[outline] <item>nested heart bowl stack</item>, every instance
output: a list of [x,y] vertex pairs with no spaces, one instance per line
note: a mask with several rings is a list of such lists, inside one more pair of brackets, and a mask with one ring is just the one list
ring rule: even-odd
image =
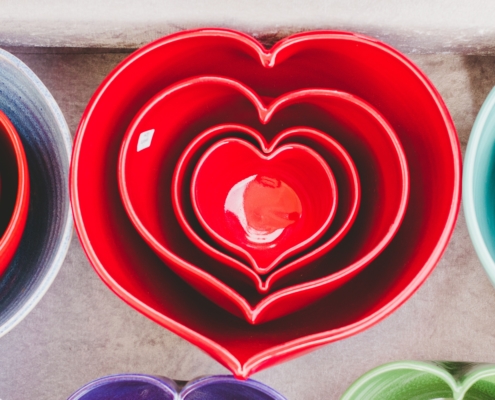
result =
[[423,73],[403,55],[376,40],[344,32],[311,32],[287,37],[268,50],[249,36],[229,30],[207,29],[174,34],[152,43],[129,56],[103,82],[86,109],[76,135],[71,171],[71,197],[78,234],[90,261],[104,282],[122,299],[153,320],[200,347],[240,377],[366,329],[393,312],[416,291],[438,262],[452,233],[459,209],[461,157],[455,128],[441,97]]

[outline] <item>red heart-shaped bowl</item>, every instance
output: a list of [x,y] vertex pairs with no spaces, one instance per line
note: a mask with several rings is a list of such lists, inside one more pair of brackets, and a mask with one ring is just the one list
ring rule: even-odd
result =
[[[358,98],[346,93],[324,89],[295,91],[275,99],[267,106],[248,87],[230,79],[214,77],[200,77],[181,82],[166,89],[150,101],[137,115],[124,139],[119,164],[119,179],[123,202],[131,220],[145,240],[170,267],[202,293],[226,309],[253,323],[265,322],[298,310],[336,289],[365,267],[386,247],[399,227],[406,207],[409,187],[406,161],[400,145],[391,127],[375,110]],[[322,115],[333,124],[325,126],[347,146],[351,155],[357,159],[365,195],[366,203],[349,234],[337,249],[326,257],[318,259],[319,268],[312,268],[309,275],[303,272],[304,282],[288,287],[270,295],[261,297],[237,292],[231,287],[207,274],[209,259],[188,242],[178,237],[170,193],[165,189],[171,186],[173,166],[177,163],[182,143],[192,141],[204,126],[224,120],[247,123],[265,132],[266,138],[272,138],[281,126],[289,126],[301,120],[313,124]],[[142,135],[155,130],[151,143],[144,149]]]
[[[76,227],[85,252],[99,276],[117,295],[148,317],[203,349],[239,377],[243,377],[326,344],[358,333],[372,326],[393,312],[415,292],[432,271],[443,253],[451,236],[459,210],[461,161],[459,142],[449,113],[439,94],[424,74],[407,58],[389,46],[361,35],[338,32],[316,32],[294,35],[281,41],[269,50],[247,35],[222,29],[205,29],[175,34],[156,41],[132,54],[111,72],[96,92],[86,108],[75,137],[70,180],[71,198]],[[178,81],[199,75],[221,75],[243,82],[260,96],[277,97],[291,91],[309,88],[328,88],[344,91],[360,97],[378,109],[395,130],[402,145],[409,165],[410,196],[406,214],[399,230],[390,244],[370,265],[346,284],[305,309],[265,324],[252,325],[210,302],[168,268],[142,238],[129,219],[121,201],[117,179],[118,158],[123,137],[133,117],[157,93]],[[180,228],[176,236],[187,238]]]
[[2,195],[0,201],[0,276],[5,272],[17,249],[23,234],[29,208],[29,195],[30,191],[28,165],[22,142],[15,128],[7,116],[0,109],[0,175],[2,178]]
[[326,161],[316,152],[307,146],[295,143],[288,143],[275,149],[259,148],[242,139],[230,137],[213,144],[201,157],[194,170],[191,183],[191,201],[197,218],[206,232],[223,247],[245,259],[260,276],[269,273],[288,257],[294,256],[313,244],[327,231],[335,215],[338,196],[335,178]]
[[[347,233],[355,219],[359,208],[361,193],[358,171],[351,157],[343,147],[328,135],[318,130],[306,127],[289,128],[278,134],[269,145],[259,132],[248,126],[236,124],[219,124],[198,135],[185,150],[177,163],[172,182],[172,202],[177,219],[184,231],[192,242],[203,251],[223,264],[215,264],[216,269],[208,271],[233,288],[239,288],[238,281],[245,282],[248,277],[248,284],[254,284],[259,293],[266,293],[273,287],[277,287],[277,282],[280,278],[285,277],[285,281],[298,282],[293,279],[299,268],[320,257],[334,247]],[[202,229],[195,220],[192,206],[189,201],[189,190],[193,168],[206,148],[221,139],[233,135],[249,140],[266,150],[275,149],[279,144],[294,143],[304,143],[314,149],[323,156],[335,175],[337,183],[339,200],[337,215],[332,223],[332,227],[328,230],[322,239],[309,252],[282,266],[263,279],[250,267],[216,248],[196,232]],[[226,274],[225,265],[243,274]]]

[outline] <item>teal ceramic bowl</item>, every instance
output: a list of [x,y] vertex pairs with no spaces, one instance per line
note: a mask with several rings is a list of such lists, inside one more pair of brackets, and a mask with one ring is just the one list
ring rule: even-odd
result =
[[486,400],[495,399],[495,365],[454,362],[434,362],[402,361],[382,365],[368,372],[351,385],[340,400]]
[[476,119],[472,129],[465,156],[463,176],[463,205],[469,232],[476,251],[493,285],[495,286],[495,158],[495,87],[487,97]]

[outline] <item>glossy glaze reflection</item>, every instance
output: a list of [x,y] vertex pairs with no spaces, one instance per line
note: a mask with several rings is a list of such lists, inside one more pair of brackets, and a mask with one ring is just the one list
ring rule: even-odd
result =
[[302,213],[302,205],[299,197],[292,187],[279,178],[262,174],[256,174],[248,177],[235,184],[227,195],[224,206],[225,217],[231,230],[239,231],[237,225],[241,226],[242,234],[238,235],[241,242],[248,247],[263,249],[277,246],[281,235],[290,235],[289,229],[300,220]]
[[268,273],[285,259],[303,250],[319,239],[329,227],[335,215],[338,199],[335,177],[323,158],[310,148],[299,144],[289,144],[282,146],[271,152],[263,153],[248,142],[235,138],[228,138],[220,141],[207,150],[198,163],[193,173],[191,185],[191,201],[197,217],[205,230],[209,234],[221,245],[246,259],[256,272],[262,274]]

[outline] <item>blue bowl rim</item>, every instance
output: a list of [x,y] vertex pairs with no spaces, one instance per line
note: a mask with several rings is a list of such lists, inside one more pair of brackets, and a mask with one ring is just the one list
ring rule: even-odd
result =
[[[68,251],[72,236],[73,224],[70,205],[66,214],[60,218],[64,218],[65,224],[59,247],[45,276],[37,287],[24,302],[24,303],[12,317],[3,323],[0,327],[0,337],[6,334],[21,322],[32,310],[38,303],[50,287],[58,273],[62,265]],[[63,114],[54,98],[46,87],[31,69],[19,59],[10,53],[0,48],[0,57],[8,62],[18,71],[23,74],[32,85],[40,94],[46,103],[47,109],[45,112],[51,112],[59,128],[60,133],[59,137],[62,141],[67,157],[67,161],[69,166],[72,146],[72,141],[69,128]],[[67,191],[67,202],[69,202],[69,194]]]

